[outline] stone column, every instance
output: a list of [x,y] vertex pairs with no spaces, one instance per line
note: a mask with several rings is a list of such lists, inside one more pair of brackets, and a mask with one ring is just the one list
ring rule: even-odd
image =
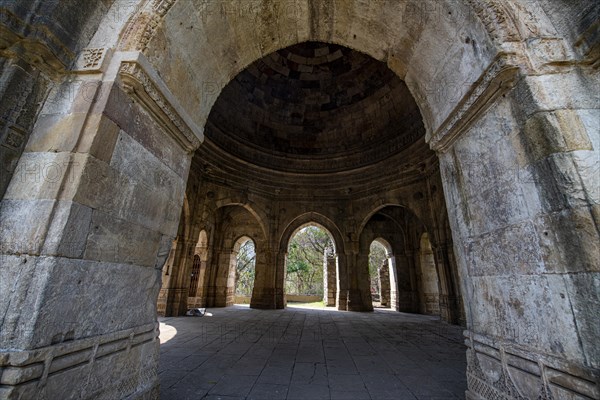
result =
[[404,254],[396,255],[395,260],[396,260],[397,298],[396,302],[398,311],[405,312],[415,312],[415,292],[412,286],[411,268],[413,268],[413,255],[411,251],[410,255]]
[[188,302],[189,286],[191,266],[193,262],[193,250],[196,244],[188,240],[179,240],[175,250],[175,254],[167,286],[161,289],[161,300],[164,296],[165,306],[164,316],[178,316],[185,315],[188,308]]
[[348,261],[349,282],[347,310],[350,311],[373,311],[372,300],[370,290],[370,280],[368,266],[368,255],[358,253],[347,257]]
[[[210,307],[225,307],[233,304],[233,300],[232,300],[235,289],[231,283],[231,279],[230,274],[232,258],[233,253],[229,250],[215,250],[216,257],[213,260],[213,264],[211,277],[211,281],[207,289],[207,305]],[[235,282],[235,268],[233,274],[233,282]]]
[[200,258],[200,263],[198,283],[196,294],[194,307],[205,307],[206,303],[206,288],[207,270],[208,250],[208,246],[197,246],[195,254],[197,254]]
[[324,302],[326,306],[336,306],[337,284],[337,276],[336,272],[337,266],[337,256],[329,254],[325,251],[324,258]]
[[[550,75],[521,76],[514,89],[497,98],[475,122],[452,133],[455,138],[440,155],[440,163],[462,290],[468,318],[468,399],[484,396],[492,385],[483,371],[492,371],[508,378],[504,388],[514,385],[522,389],[526,397],[537,398],[552,390],[554,398],[593,397],[599,393],[590,382],[596,382],[600,359],[598,312],[598,244],[599,160],[598,118],[597,75],[585,70],[573,69]],[[548,382],[562,382],[557,386]]]
[[396,311],[400,311],[399,299],[398,292],[398,282],[396,262],[396,257],[391,255],[388,259],[388,265],[390,285],[390,307]]
[[389,259],[385,259],[383,263],[379,270],[380,292],[380,302],[382,307],[390,307],[390,296],[391,296],[389,268]]
[[258,248],[257,253],[256,272],[253,292],[251,304],[251,308],[264,309],[271,309],[284,308],[283,282],[280,287],[276,280],[276,276],[274,268],[269,268],[270,265],[275,265],[272,258],[272,253],[267,249],[262,251]]
[[161,288],[159,292],[157,303],[157,314],[164,317],[167,305],[167,298],[168,288],[170,284],[171,272],[175,258],[178,240],[177,239],[173,241],[172,246],[166,261],[162,269],[162,279]]
[[439,314],[442,319],[450,323],[455,324],[459,322],[459,309],[458,298],[459,296],[456,291],[456,286],[451,268],[448,251],[448,247],[444,244],[440,245],[437,245],[433,248],[439,280]]
[[348,269],[348,257],[344,253],[340,253],[338,249],[337,256],[337,263],[336,274],[337,278],[336,283],[336,305],[338,310],[344,311],[348,310],[348,300],[349,296],[348,292],[349,284],[349,278],[350,280]]
[[381,307],[390,307],[390,298],[391,294],[390,281],[390,274],[389,259],[386,259],[379,270],[379,287],[380,292],[379,296],[381,300]]
[[[158,396],[158,329],[156,305],[162,269],[177,231],[192,150],[199,145],[200,131],[190,127],[181,107],[168,95],[166,87],[147,62],[132,53],[117,53],[104,73],[100,60],[98,69],[79,76],[73,75],[52,93],[44,106],[0,206],[0,247],[3,251],[0,272],[0,312],[3,316],[0,339],[3,398],[137,398]],[[131,97],[144,100],[133,103]],[[31,166],[40,166],[40,174]]]

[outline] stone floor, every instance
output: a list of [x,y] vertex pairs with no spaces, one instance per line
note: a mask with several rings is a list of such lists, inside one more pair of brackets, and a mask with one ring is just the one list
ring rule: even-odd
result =
[[255,310],[243,305],[225,308],[208,309],[210,316],[196,317],[161,318],[161,343],[160,376],[162,400],[210,399],[214,400],[253,399],[261,400],[276,399],[304,400],[335,399],[345,400],[358,399],[463,399],[466,388],[465,369],[465,347],[462,343],[461,328],[445,324],[432,317],[394,312],[379,309],[372,313],[339,312],[331,309],[288,308],[284,310]]

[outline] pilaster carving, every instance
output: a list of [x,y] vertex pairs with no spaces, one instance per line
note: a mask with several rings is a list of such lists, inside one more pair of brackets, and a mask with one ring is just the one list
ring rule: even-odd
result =
[[153,81],[153,80],[137,61],[123,61],[119,70],[119,75],[123,90],[142,105],[153,117],[175,140],[180,146],[188,152],[192,152],[200,146],[200,140],[190,127],[184,120],[179,113]]

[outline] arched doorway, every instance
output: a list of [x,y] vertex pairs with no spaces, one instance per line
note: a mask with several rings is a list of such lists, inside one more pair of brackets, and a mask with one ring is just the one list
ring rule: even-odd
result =
[[392,308],[397,309],[397,280],[395,263],[395,259],[391,245],[384,238],[377,238],[371,242],[369,254],[369,272],[371,283],[371,292],[373,299],[373,303],[375,307]]
[[235,257],[235,302],[241,304],[250,304],[254,286],[256,257],[256,247],[253,240],[249,237],[243,236],[236,241],[232,252]]
[[327,306],[335,305],[335,296],[337,284],[336,261],[336,254],[335,245],[331,235],[325,228],[315,223],[308,223],[298,228],[292,235],[287,246],[286,261],[286,272],[285,293],[287,302],[313,303],[320,302]]

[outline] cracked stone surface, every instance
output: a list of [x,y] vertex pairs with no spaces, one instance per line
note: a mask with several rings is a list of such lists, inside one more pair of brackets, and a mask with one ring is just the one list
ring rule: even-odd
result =
[[255,310],[242,305],[208,310],[213,316],[160,318],[161,348],[159,374],[162,400],[207,399],[260,399],[341,399],[463,399],[466,388],[466,370],[465,348],[460,327],[449,325],[434,317],[378,310],[372,313],[352,313],[326,309],[290,308],[283,310]]

